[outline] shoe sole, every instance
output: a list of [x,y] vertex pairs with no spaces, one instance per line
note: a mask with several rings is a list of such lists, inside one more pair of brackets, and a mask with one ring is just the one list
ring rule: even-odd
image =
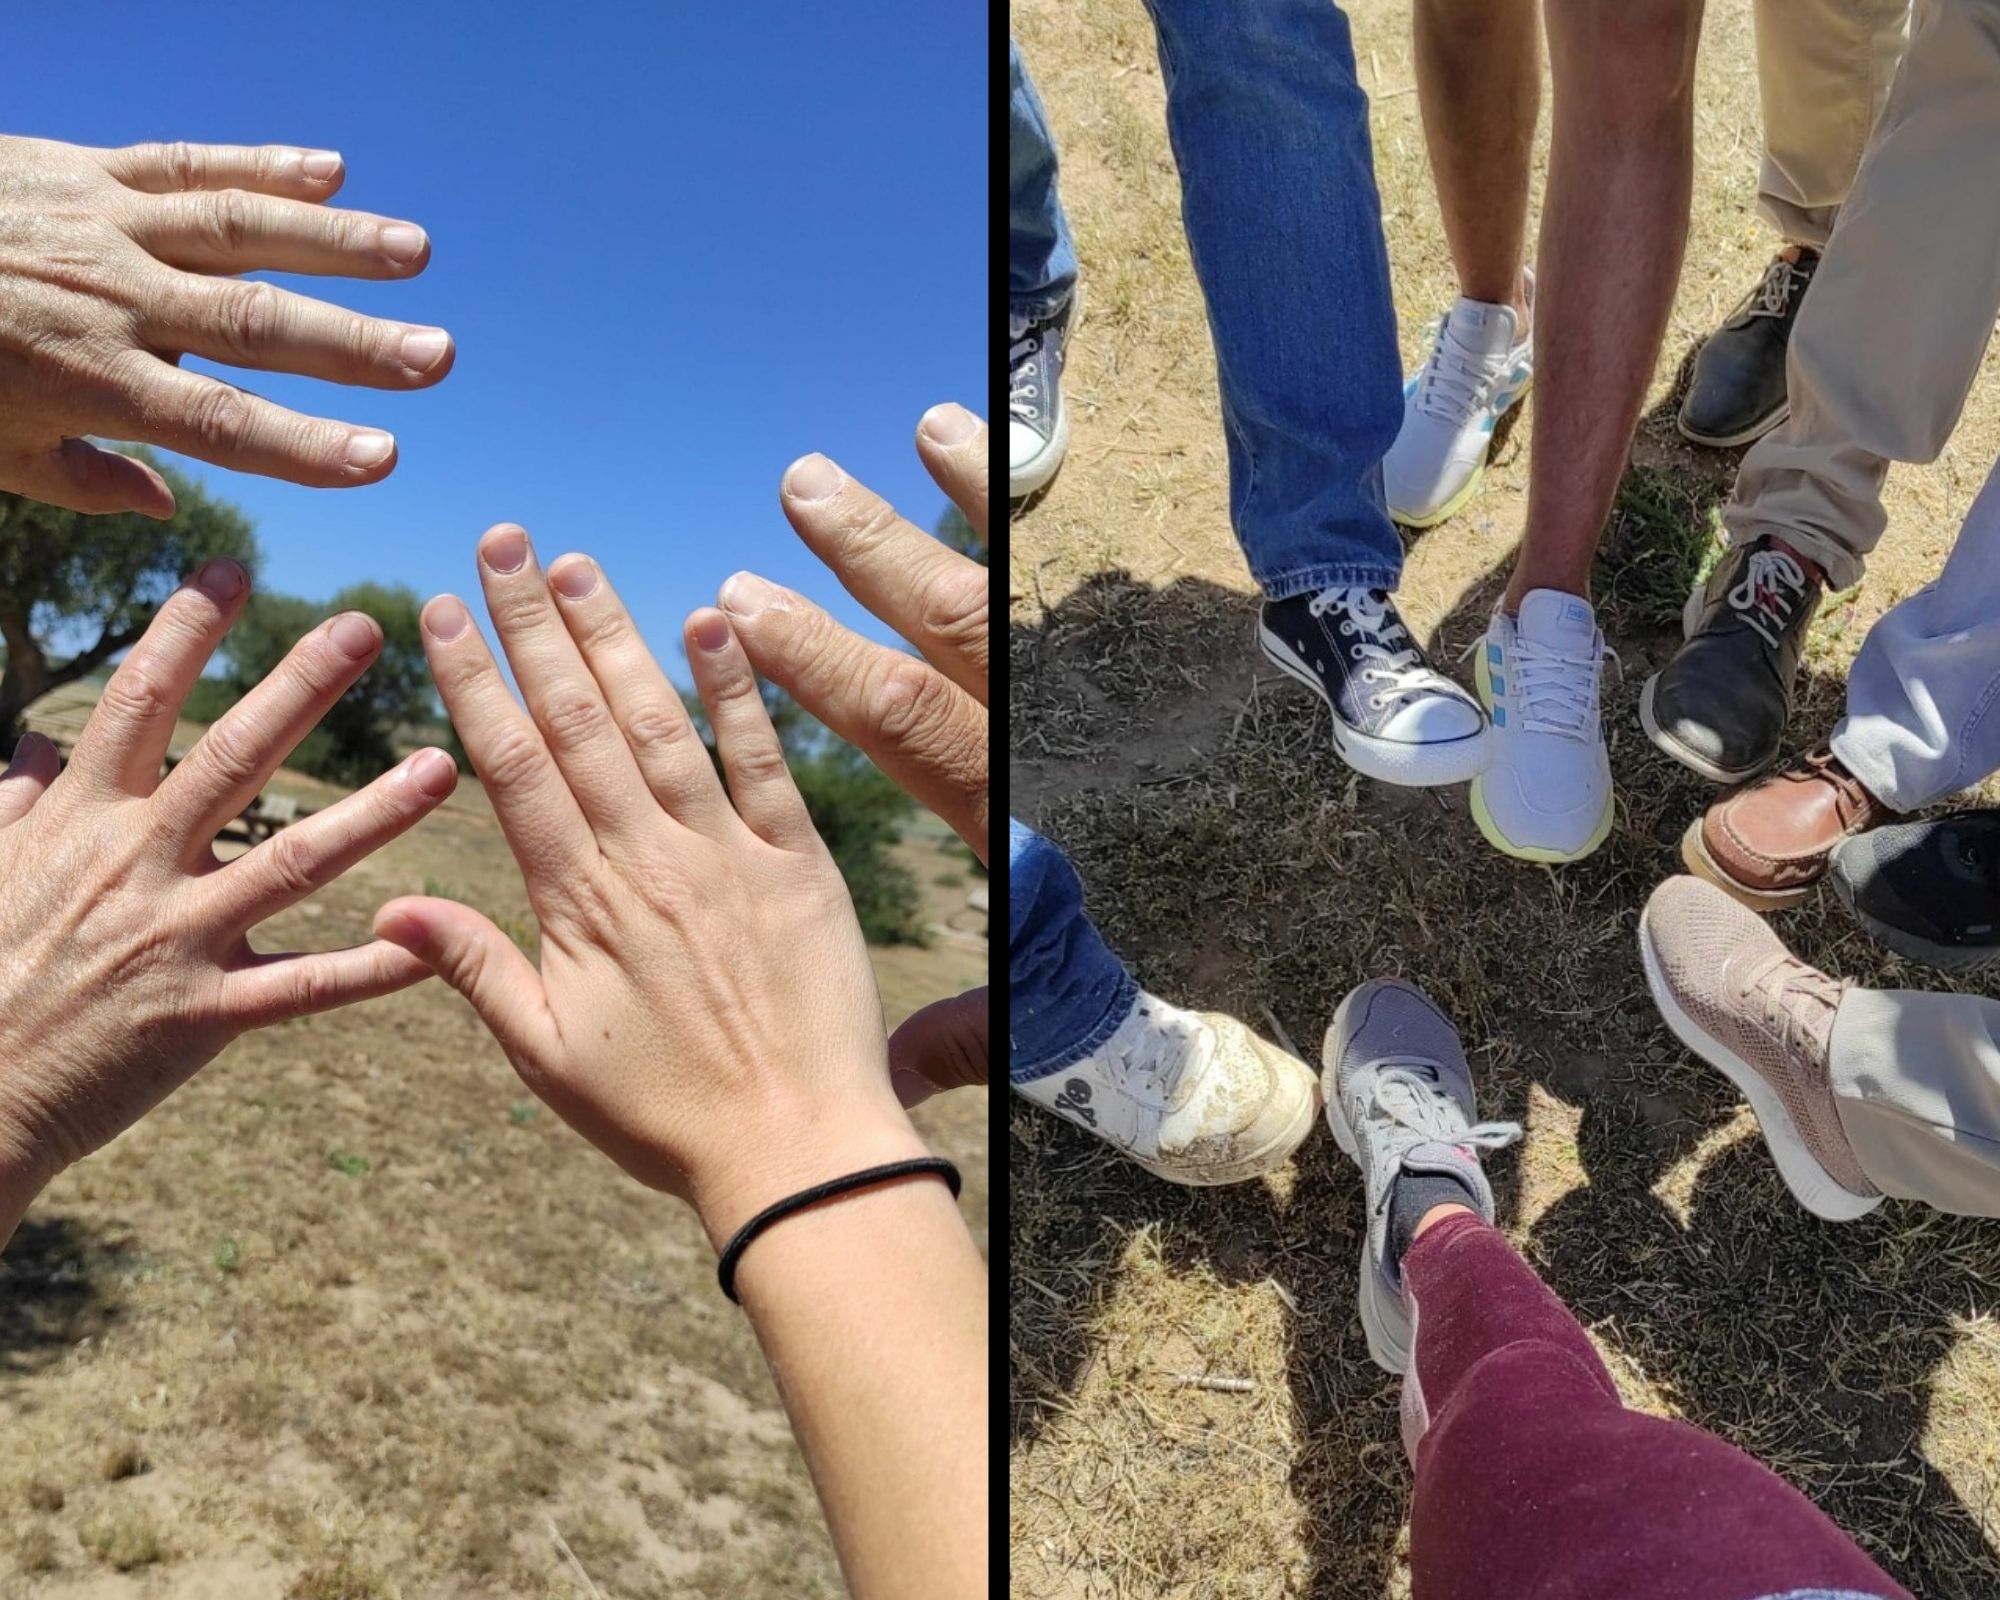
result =
[[1285,1165],[1310,1134],[1319,1112],[1319,1093],[1316,1085],[1305,1094],[1281,1133],[1257,1151],[1229,1163],[1206,1168],[1199,1175],[1190,1175],[1183,1169],[1171,1168],[1129,1152],[1123,1152],[1137,1165],[1154,1176],[1183,1187],[1219,1187],[1257,1178]]
[[1658,723],[1654,707],[1655,687],[1662,673],[1655,673],[1646,680],[1640,697],[1639,714],[1643,729],[1654,746],[1686,768],[1718,785],[1735,786],[1757,775],[1770,766],[1774,757],[1743,769],[1728,769],[1708,761],[1689,748]]
[[[1422,516],[1412,515],[1389,508],[1390,519],[1399,526],[1414,531],[1424,531],[1435,527],[1455,516],[1471,499],[1483,481],[1490,459],[1491,442],[1489,437],[1489,443],[1468,479],[1438,510]],[[1495,418],[1495,426],[1525,398],[1534,383],[1532,379],[1524,383],[1507,405]]]
[[1841,847],[1835,847],[1826,877],[1836,896],[1854,919],[1879,943],[1905,958],[1940,971],[1959,974],[1979,972],[2000,960],[2000,949],[1939,944],[1883,922],[1861,909],[1856,903],[1854,886],[1844,871],[1840,858]]
[[1346,728],[1315,673],[1292,650],[1260,621],[1257,632],[1262,653],[1274,666],[1311,690],[1329,708],[1335,752],[1346,765],[1365,776],[1402,787],[1436,787],[1469,781],[1483,768],[1489,754],[1487,729],[1448,743],[1413,745],[1380,739]]
[[[1400,1376],[1408,1370],[1410,1359],[1408,1319],[1399,1306],[1392,1316],[1383,1301],[1389,1292],[1369,1259],[1368,1230],[1364,1227],[1359,1261],[1357,1295],[1360,1318],[1371,1359],[1384,1370]],[[1358,989],[1351,991],[1340,1003],[1323,1041],[1321,1091],[1329,1127],[1340,1150],[1359,1168],[1358,1139],[1342,1108],[1334,1064],[1342,1053],[1337,1046],[1345,1040],[1348,1006]]]
[[1745,431],[1729,436],[1705,435],[1694,431],[1686,424],[1682,411],[1677,409],[1675,420],[1676,430],[1690,442],[1712,448],[1734,448],[1752,443],[1784,422],[1789,416],[1789,399],[1778,408]]
[[1683,861],[1693,875],[1720,889],[1750,909],[1761,913],[1793,907],[1803,903],[1810,896],[1813,883],[1792,889],[1768,891],[1754,889],[1737,881],[1712,859],[1701,838],[1702,817],[1698,816],[1683,833],[1680,847]]
[[1810,1152],[1782,1100],[1756,1069],[1704,1030],[1676,1001],[1665,982],[1653,946],[1648,909],[1641,914],[1639,929],[1640,954],[1648,986],[1660,1015],[1683,1046],[1727,1076],[1745,1097],[1758,1121],[1760,1132],[1782,1180],[1800,1205],[1823,1220],[1838,1222],[1853,1221],[1880,1206],[1882,1196],[1858,1196],[1842,1187]]
[[1022,500],[1044,489],[1057,476],[1066,455],[1069,431],[1067,406],[1059,412],[1055,429],[1045,447],[1020,470],[1010,470],[1009,491],[1010,502]]
[[[1507,838],[1493,818],[1483,795],[1483,778],[1475,778],[1470,789],[1469,803],[1476,826],[1488,843],[1499,852],[1516,859],[1543,864],[1563,864],[1582,860],[1599,849],[1608,837],[1615,817],[1615,797],[1607,792],[1603,813],[1586,843],[1570,853],[1549,848],[1519,845]],[[1480,700],[1490,717],[1493,701],[1486,658],[1482,651],[1475,663],[1475,682]]]

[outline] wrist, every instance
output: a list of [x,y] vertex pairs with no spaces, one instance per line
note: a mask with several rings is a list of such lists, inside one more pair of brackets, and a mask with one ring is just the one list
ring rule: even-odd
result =
[[[694,1186],[693,1201],[714,1247],[719,1254],[744,1224],[768,1206],[821,1183],[884,1164],[925,1157],[934,1154],[893,1100],[888,1106],[836,1119],[807,1119],[789,1127],[768,1126],[757,1130],[731,1160],[704,1175]],[[773,1224],[773,1229],[785,1226],[786,1219]]]

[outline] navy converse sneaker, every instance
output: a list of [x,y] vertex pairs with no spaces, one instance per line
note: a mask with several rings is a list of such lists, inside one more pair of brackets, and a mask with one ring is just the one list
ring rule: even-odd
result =
[[1486,754],[1487,721],[1476,699],[1431,667],[1400,619],[1387,591],[1356,588],[1334,588],[1262,605],[1259,634],[1263,652],[1280,670],[1316,691],[1331,709],[1335,752],[1360,774],[1398,785],[1426,787],[1468,781],[1482,769]]
[[1020,500],[1044,488],[1053,479],[1066,453],[1069,421],[1061,399],[1060,384],[1067,337],[1075,304],[1074,296],[1061,309],[1039,320],[1010,315],[1010,500]]

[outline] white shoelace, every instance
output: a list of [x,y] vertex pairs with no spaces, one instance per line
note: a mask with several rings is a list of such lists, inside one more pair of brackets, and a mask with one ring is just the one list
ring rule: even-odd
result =
[[1421,693],[1439,693],[1463,699],[1463,691],[1427,663],[1400,620],[1391,612],[1385,599],[1365,588],[1332,588],[1320,592],[1308,603],[1309,614],[1316,618],[1337,607],[1344,613],[1336,631],[1355,642],[1350,648],[1350,659],[1365,663],[1357,675],[1363,683],[1384,683],[1387,687],[1369,694],[1369,708],[1380,711],[1393,702]]
[[1765,642],[1774,649],[1778,648],[1783,630],[1796,608],[1796,600],[1787,601],[1779,590],[1780,583],[1803,597],[1807,586],[1804,570],[1792,556],[1781,550],[1770,548],[1751,552],[1743,578],[1727,593],[1728,603]]
[[1109,1074],[1123,1085],[1140,1091],[1140,1097],[1164,1105],[1169,1101],[1195,1055],[1200,1025],[1189,1026],[1176,1017],[1157,1017],[1143,1000],[1130,1019],[1106,1044],[1102,1058]]
[[1797,269],[1794,263],[1779,255],[1770,263],[1758,285],[1745,300],[1730,320],[1737,321],[1759,316],[1784,316],[1792,298],[1792,278]]
[[[1520,1141],[1524,1135],[1521,1123],[1483,1122],[1465,1127],[1458,1103],[1430,1076],[1436,1069],[1429,1063],[1414,1062],[1407,1066],[1387,1065],[1379,1067],[1372,1087],[1371,1106],[1388,1121],[1403,1130],[1408,1137],[1397,1140],[1398,1149],[1381,1153],[1399,1158],[1403,1150],[1419,1142],[1437,1142],[1468,1149],[1500,1149]],[[1394,1186],[1385,1183],[1379,1204],[1387,1204]]]
[[1041,350],[1041,341],[1026,324],[1010,319],[1010,416],[1031,424],[1039,422],[1038,356]]
[[1455,334],[1448,316],[1439,322],[1432,354],[1420,377],[1416,399],[1418,412],[1456,428],[1466,426],[1489,405],[1506,363],[1498,370],[1488,370],[1488,358],[1470,348]]
[[[1615,649],[1600,641],[1595,652],[1579,655],[1563,652],[1522,637],[1516,629],[1509,656],[1509,666],[1520,710],[1518,722],[1522,731],[1552,734],[1585,743],[1597,736],[1598,688],[1599,667],[1605,658],[1622,665]],[[1484,638],[1475,638],[1461,655],[1468,656],[1484,646]]]

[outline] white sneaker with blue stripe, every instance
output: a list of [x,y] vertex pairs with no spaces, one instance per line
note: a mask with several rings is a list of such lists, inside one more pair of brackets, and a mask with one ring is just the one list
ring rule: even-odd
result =
[[1608,837],[1613,817],[1613,793],[1608,752],[1603,736],[1599,694],[1603,659],[1609,654],[1588,601],[1562,591],[1538,589],[1525,596],[1517,618],[1495,611],[1483,640],[1477,644],[1476,687],[1490,717],[1487,766],[1473,782],[1468,799],[1476,822],[1485,839],[1505,854],[1536,862],[1568,862],[1590,855]]
[[1459,298],[1439,324],[1429,359],[1405,384],[1403,424],[1383,463],[1385,494],[1391,517],[1411,528],[1431,528],[1464,507],[1483,477],[1494,429],[1502,416],[1525,395],[1532,381],[1532,342],[1521,334],[1516,313],[1509,307]]

